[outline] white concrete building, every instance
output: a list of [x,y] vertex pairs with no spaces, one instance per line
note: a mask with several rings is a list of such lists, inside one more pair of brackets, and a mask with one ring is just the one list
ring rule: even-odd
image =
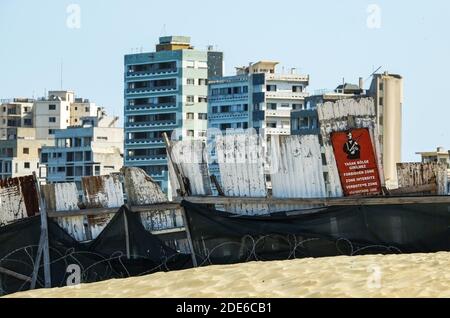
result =
[[81,118],[79,126],[70,126],[66,129],[61,129],[55,130],[55,146],[49,147],[43,147],[41,153],[41,169],[45,171],[46,183],[75,182],[80,190],[82,176],[96,176],[109,174],[115,172],[119,172],[123,164],[123,144],[124,136],[123,129],[117,127],[118,117],[96,116]]

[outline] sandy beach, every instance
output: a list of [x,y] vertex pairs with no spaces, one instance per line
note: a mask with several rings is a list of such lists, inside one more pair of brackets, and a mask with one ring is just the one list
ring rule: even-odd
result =
[[450,297],[450,253],[395,255],[384,256],[378,255],[351,257],[339,257],[267,262],[256,262],[224,266],[213,266],[168,273],[158,273],[147,276],[113,280],[64,288],[44,289],[13,294],[6,297],[155,297],[186,297],[190,298],[203,297],[369,297]]

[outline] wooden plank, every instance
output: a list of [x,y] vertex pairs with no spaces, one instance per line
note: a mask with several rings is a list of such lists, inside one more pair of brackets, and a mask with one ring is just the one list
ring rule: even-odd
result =
[[49,244],[48,233],[47,212],[45,202],[42,194],[40,190],[40,185],[35,172],[33,172],[33,176],[35,181],[37,193],[38,195],[40,216],[41,222],[41,234],[43,239],[42,244],[43,242],[43,247],[42,254],[43,252],[44,270],[44,279],[46,288],[51,288],[51,275],[50,262]]
[[430,192],[434,194],[437,190],[437,185],[435,184],[426,184],[424,185],[408,187],[405,187],[397,189],[389,190],[389,194],[392,195],[406,195],[410,194],[419,193]]
[[[88,209],[76,211],[63,211],[49,212],[48,216],[52,218],[64,217],[79,216],[92,216],[106,214],[114,214],[120,209],[116,208],[98,208],[96,209]],[[163,203],[151,205],[139,206],[132,206],[130,210],[137,213],[142,212],[147,212],[163,210],[177,209],[181,206],[177,203],[173,203],[169,202],[167,203]]]
[[27,276],[13,271],[5,268],[4,267],[0,267],[0,273],[3,274],[8,275],[17,279],[27,282],[31,282],[32,280],[33,279]]
[[293,204],[306,204],[328,206],[349,206],[372,205],[390,205],[413,204],[430,204],[435,203],[450,204],[450,196],[409,196],[399,197],[391,196],[389,197],[364,197],[327,198],[277,198],[266,198],[244,197],[193,197],[177,198],[173,201],[178,202],[186,200],[192,203],[199,204],[231,204],[242,203],[253,204],[257,203],[272,204],[284,204],[288,205]]

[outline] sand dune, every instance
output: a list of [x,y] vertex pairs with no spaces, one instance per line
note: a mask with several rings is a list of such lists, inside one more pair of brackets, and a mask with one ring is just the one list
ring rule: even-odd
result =
[[147,276],[113,280],[70,287],[24,292],[8,296],[11,297],[190,297],[340,297],[450,297],[450,253],[397,255],[379,256],[340,257],[268,262],[255,262],[243,264],[223,266],[214,266],[167,273],[158,273]]

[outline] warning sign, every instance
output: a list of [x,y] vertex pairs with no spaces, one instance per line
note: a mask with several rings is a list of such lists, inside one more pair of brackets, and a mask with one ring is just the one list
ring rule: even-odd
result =
[[335,132],[331,134],[331,140],[343,190],[345,196],[368,195],[375,195],[381,193],[381,184],[375,154],[368,129],[356,129],[345,132]]

